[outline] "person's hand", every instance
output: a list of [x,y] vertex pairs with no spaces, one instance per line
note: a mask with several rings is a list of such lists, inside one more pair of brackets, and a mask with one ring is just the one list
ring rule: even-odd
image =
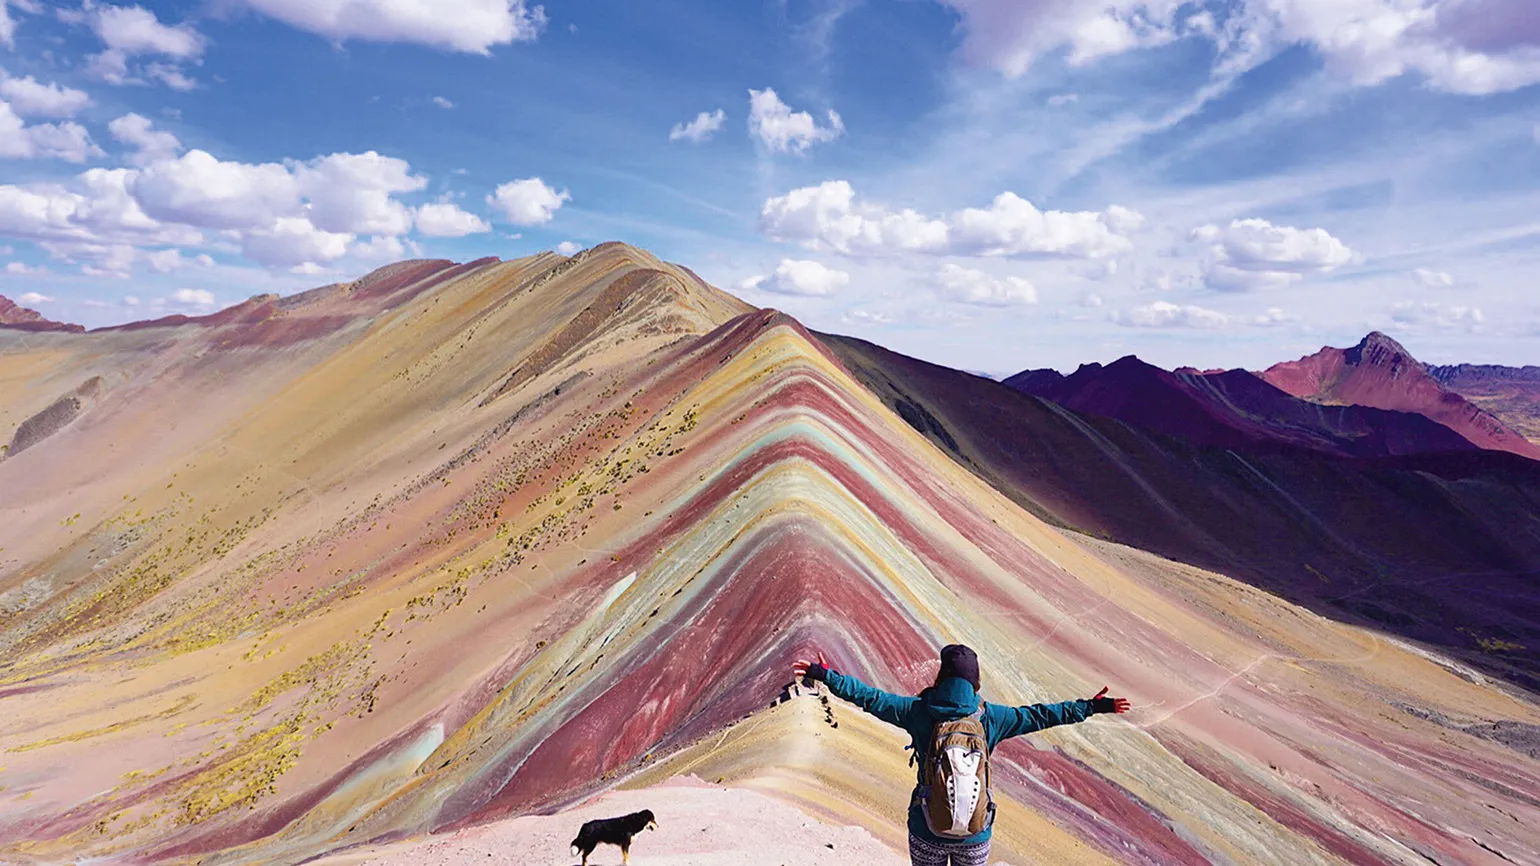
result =
[[1099,714],[1108,713],[1122,714],[1131,711],[1131,704],[1127,699],[1120,697],[1115,698],[1107,697],[1110,687],[1105,687],[1090,699],[1093,706],[1093,713]]
[[804,660],[799,660],[794,663],[793,670],[794,677],[799,677],[803,679],[804,684],[809,684],[813,681],[823,681],[829,669],[827,661],[823,653],[819,651],[816,662],[811,662]]

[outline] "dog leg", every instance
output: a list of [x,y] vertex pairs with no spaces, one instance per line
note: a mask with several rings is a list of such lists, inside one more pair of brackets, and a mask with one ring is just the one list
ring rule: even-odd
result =
[[622,846],[623,859],[623,863],[625,866],[629,866],[629,846]]

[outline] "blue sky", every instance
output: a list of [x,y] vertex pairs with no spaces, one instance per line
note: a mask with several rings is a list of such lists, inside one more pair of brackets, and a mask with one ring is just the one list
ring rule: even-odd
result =
[[1160,365],[1258,366],[1386,329],[1426,360],[1539,364],[1540,300],[1533,286],[1540,221],[1540,21],[1518,0],[768,0],[520,2],[516,0],[224,0],[130,4],[0,0],[0,292],[56,318],[94,326],[176,312],[204,312],[266,290],[286,293],[352,277],[400,257],[506,257],[625,239],[687,266],[754,303],[784,309],[818,329],[851,334],[943,364],[1001,373],[1137,354]]

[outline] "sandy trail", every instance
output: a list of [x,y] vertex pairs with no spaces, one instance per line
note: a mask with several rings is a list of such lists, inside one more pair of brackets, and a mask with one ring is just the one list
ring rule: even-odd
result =
[[[489,866],[570,866],[580,859],[570,854],[569,844],[584,821],[652,809],[660,826],[637,837],[630,856],[633,866],[798,866],[902,866],[908,859],[882,844],[863,828],[825,824],[782,802],[756,792],[709,785],[689,776],[646,789],[612,791],[576,808],[554,816],[523,816],[450,834],[346,853],[316,861],[316,866],[442,866],[483,863]],[[589,861],[592,866],[621,864],[621,851],[613,846],[602,846]]]

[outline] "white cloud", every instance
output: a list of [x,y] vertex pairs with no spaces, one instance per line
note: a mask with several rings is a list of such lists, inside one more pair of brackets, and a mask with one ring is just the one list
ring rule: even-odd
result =
[[350,251],[354,257],[368,261],[398,261],[406,258],[406,248],[400,238],[392,236],[378,236],[365,243],[355,243]]
[[188,76],[175,64],[157,62],[149,64],[145,67],[145,74],[151,79],[159,81],[174,90],[182,92],[188,92],[197,89],[197,81]]
[[349,233],[331,232],[320,229],[304,216],[276,218],[271,227],[245,232],[242,243],[243,255],[267,267],[289,267],[311,263],[328,263],[347,255],[354,236]]
[[140,79],[131,77],[127,61],[141,55],[168,57],[172,61],[153,64],[146,74],[177,89],[189,89],[195,84],[184,75],[176,64],[182,62],[196,62],[201,56],[206,45],[204,37],[188,24],[168,26],[161,23],[153,12],[140,6],[93,5],[87,2],[80,14],[106,46],[106,50],[90,58],[88,71],[111,84],[143,83]]
[[964,53],[973,61],[1013,78],[1022,76],[1040,56],[1065,48],[1072,64],[1081,64],[1108,55],[1170,41],[1175,35],[1176,16],[1183,0],[1105,0],[1091,4],[1078,0],[938,0],[959,14],[964,35]]
[[1181,36],[1213,41],[1222,66],[1240,57],[1256,61],[1294,44],[1307,45],[1319,54],[1333,75],[1358,85],[1374,85],[1407,73],[1421,74],[1434,89],[1463,94],[1484,94],[1514,90],[1540,81],[1540,37],[1530,0],[1242,0],[1230,6],[1218,23],[1213,9],[1193,0],[955,0],[937,0],[960,14],[964,55],[1011,78],[1021,77],[1039,58],[1062,50],[1075,66],[1131,50],[1165,44]]
[[310,202],[308,217],[317,227],[330,232],[365,234],[404,234],[412,229],[412,213],[406,206],[392,198],[394,194],[419,191],[427,186],[427,178],[412,175],[409,164],[403,160],[369,151],[361,154],[338,153],[317,159],[296,168],[295,175],[300,191]]
[[766,201],[761,211],[763,230],[773,239],[800,243],[811,250],[827,249],[850,255],[882,255],[920,253],[1020,257],[1025,256],[1110,257],[1130,251],[1133,245],[1123,233],[1137,229],[1144,219],[1132,211],[1116,206],[1105,212],[1043,212],[1010,191],[1000,194],[987,209],[966,209],[943,218],[926,216],[910,209],[894,211],[873,203],[857,201],[852,187],[847,181],[828,181],[818,186],[797,189]]
[[1300,322],[1299,317],[1287,313],[1284,309],[1272,306],[1250,320],[1250,324],[1259,327],[1275,327]]
[[827,112],[829,126],[819,126],[811,114],[805,111],[795,113],[781,100],[773,89],[767,88],[762,91],[750,90],[750,112],[748,124],[751,136],[758,139],[770,153],[805,153],[813,144],[831,141],[844,134],[844,126],[839,114],[831,109]]
[[447,98],[442,96],[434,96],[431,101],[438,107],[448,110],[455,108],[455,103]]
[[355,40],[414,43],[461,52],[487,54],[493,46],[536,40],[548,22],[542,6],[528,6],[526,0],[238,0],[247,6],[295,27],[338,41]]
[[22,262],[13,261],[8,263],[5,268],[5,273],[12,275],[34,275],[47,273],[48,268],[41,266],[29,266]]
[[1036,289],[1028,280],[1013,276],[1000,278],[980,271],[947,263],[937,271],[933,279],[941,294],[950,300],[973,305],[997,307],[1037,304],[1038,300]]
[[416,227],[421,234],[431,237],[461,237],[472,234],[488,232],[492,228],[487,222],[449,202],[441,202],[422,206],[416,212]]
[[1212,290],[1228,292],[1243,292],[1282,288],[1300,281],[1306,276],[1328,273],[1356,260],[1357,255],[1345,244],[1321,228],[1305,230],[1284,226],[1275,226],[1263,219],[1234,220],[1228,227],[1206,225],[1192,232],[1192,239],[1210,246],[1210,257],[1205,266],[1205,281]]
[[493,195],[487,197],[487,203],[499,211],[507,222],[522,226],[540,225],[549,222],[564,203],[572,198],[566,190],[558,192],[537,177],[518,180],[500,185]]
[[4,72],[0,69],[0,97],[9,102],[15,113],[23,117],[37,117],[57,119],[72,117],[91,103],[90,97],[83,91],[61,86],[56,83],[42,84],[30,75],[23,78],[4,77]]
[[[42,304],[52,303],[55,298],[34,292],[28,292],[20,295],[16,300],[20,305],[29,307]],[[22,273],[27,273],[32,271],[22,271]],[[6,270],[10,271],[9,266]]]
[[209,290],[179,289],[168,300],[169,304],[178,306],[198,308],[212,308],[216,303],[214,295]]
[[719,109],[712,112],[700,112],[695,119],[687,124],[682,123],[674,125],[670,131],[669,140],[674,141],[683,139],[698,143],[711,139],[712,135],[723,127],[726,117],[725,111]]
[[180,250],[172,248],[148,253],[143,256],[149,268],[157,273],[171,273],[190,267],[211,268],[215,266],[215,262],[209,255],[203,254],[193,257],[184,256]]
[[582,247],[577,243],[570,241],[565,241],[560,243],[555,247],[555,251],[564,256],[572,256],[581,251]]
[[65,242],[44,241],[39,244],[56,259],[80,265],[80,273],[89,276],[103,276],[123,279],[130,276],[133,264],[139,259],[139,252],[134,246],[125,243]]
[[15,113],[7,102],[0,100],[0,158],[19,159],[55,158],[74,163],[84,162],[88,157],[100,155],[101,151],[91,140],[86,129],[75,122],[27,124]]
[[1156,301],[1149,304],[1114,313],[1112,318],[1115,323],[1126,327],[1141,328],[1167,328],[1212,329],[1225,327],[1231,324],[1231,318],[1220,312],[1192,305],[1180,305],[1164,301]]
[[140,300],[137,296],[129,295],[125,295],[122,299],[122,305],[130,307],[135,307],[140,304]]
[[847,272],[831,269],[816,261],[783,259],[772,274],[748,279],[740,285],[744,288],[778,294],[811,297],[821,297],[828,296],[848,285],[851,278]]
[[301,192],[299,182],[286,166],[274,163],[252,164],[221,161],[205,151],[194,149],[176,159],[155,163],[138,174],[132,187],[135,197],[148,215],[155,219],[215,229],[246,229],[268,225],[281,216],[297,214],[301,206]]
[[1398,324],[1406,326],[1428,326],[1447,329],[1461,329],[1472,332],[1480,331],[1486,320],[1485,313],[1478,307],[1462,305],[1448,305],[1435,302],[1421,302],[1405,301],[1394,304],[1391,310],[1391,319]]
[[10,48],[14,48],[15,23],[8,13],[6,0],[0,0],[0,44]]
[[1063,94],[1056,94],[1049,97],[1047,101],[1047,106],[1055,108],[1076,103],[1080,99],[1079,94],[1073,93],[1067,93]]
[[115,140],[133,147],[137,150],[132,158],[135,163],[146,164],[175,157],[182,149],[182,145],[175,135],[168,132],[154,130],[152,121],[136,113],[131,113],[112,120],[108,125],[109,131]]
[[1454,287],[1457,283],[1453,275],[1447,272],[1439,271],[1423,268],[1417,268],[1413,273],[1416,280],[1422,285],[1429,288],[1447,288]]

